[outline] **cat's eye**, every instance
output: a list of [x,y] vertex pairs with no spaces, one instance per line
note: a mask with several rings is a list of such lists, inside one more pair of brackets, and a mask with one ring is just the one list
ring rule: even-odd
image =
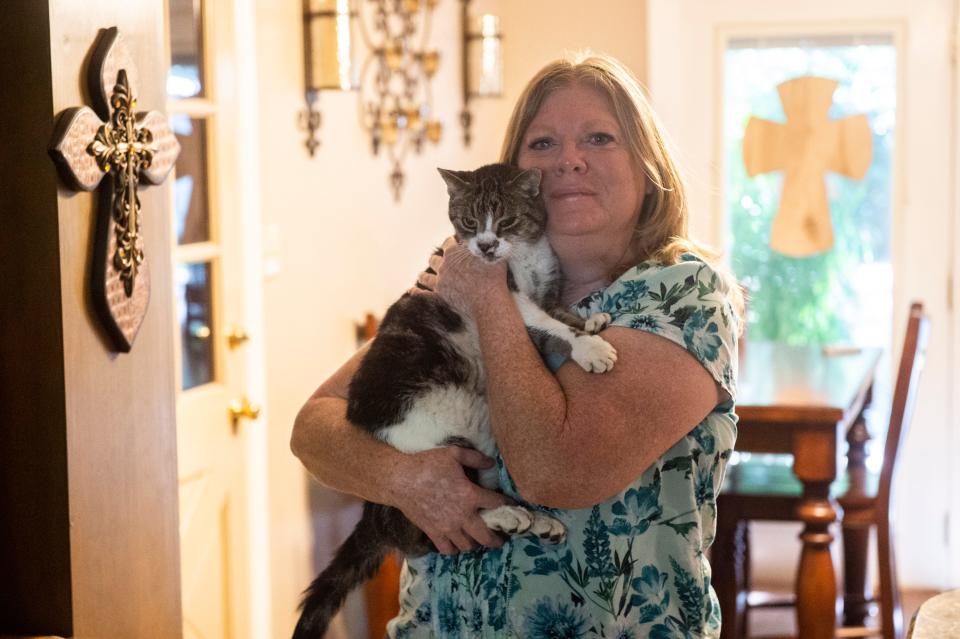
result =
[[517,223],[518,219],[517,217],[509,217],[501,220],[498,226],[498,230],[502,231],[506,230],[512,227]]
[[462,218],[461,223],[466,230],[471,231],[475,231],[477,228],[477,221],[473,218]]

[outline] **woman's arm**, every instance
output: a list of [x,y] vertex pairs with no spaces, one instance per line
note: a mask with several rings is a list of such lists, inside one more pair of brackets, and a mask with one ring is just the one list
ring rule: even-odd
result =
[[446,252],[437,283],[438,291],[455,305],[467,309],[477,322],[487,378],[487,389],[495,435],[502,455],[522,496],[529,501],[550,507],[581,508],[601,502],[625,487],[695,427],[719,401],[718,387],[708,371],[686,350],[662,337],[629,328],[611,327],[601,335],[618,349],[618,362],[609,373],[590,374],[569,361],[553,375],[546,369],[528,337],[523,322],[505,282],[505,266],[489,265],[460,248]]
[[478,509],[493,508],[509,501],[502,495],[479,487],[466,477],[463,466],[481,469],[491,467],[492,460],[475,451],[455,447],[433,449],[414,454],[404,454],[349,423],[346,417],[346,397],[350,381],[368,347],[365,347],[320,386],[301,409],[295,421],[291,441],[291,449],[311,474],[328,487],[358,496],[366,500],[396,507],[429,536],[440,552],[447,554],[474,548],[478,543],[490,547],[500,547],[502,540],[487,528],[477,513]]

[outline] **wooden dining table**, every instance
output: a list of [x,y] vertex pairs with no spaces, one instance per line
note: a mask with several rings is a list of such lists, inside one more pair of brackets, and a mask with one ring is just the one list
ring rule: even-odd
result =
[[[799,636],[805,639],[833,638],[837,627],[837,584],[831,552],[834,538],[830,528],[841,516],[830,486],[840,477],[844,440],[849,444],[846,466],[849,482],[847,495],[863,494],[866,485],[865,446],[870,437],[863,413],[870,404],[875,375],[883,350],[876,348],[827,349],[817,346],[794,346],[774,342],[748,341],[741,354],[737,397],[738,433],[735,450],[742,452],[793,454],[793,473],[803,486],[797,516],[803,523],[801,552],[795,580],[797,625]],[[845,574],[844,613],[846,625],[861,625],[867,610],[864,585],[866,568],[864,560],[858,574]],[[855,545],[863,545],[854,551],[865,559],[867,538],[852,540]],[[714,575],[714,584],[725,575]]]

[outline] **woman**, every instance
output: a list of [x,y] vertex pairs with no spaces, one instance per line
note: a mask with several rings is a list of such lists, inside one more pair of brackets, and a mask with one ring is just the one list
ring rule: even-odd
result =
[[460,466],[484,467],[492,462],[470,451],[445,448],[407,456],[360,434],[344,418],[346,387],[362,352],[322,385],[299,414],[291,446],[307,467],[328,486],[398,507],[430,536],[440,552],[407,562],[401,580],[401,615],[389,624],[390,637],[631,637],[718,636],[719,610],[704,553],[715,533],[715,495],[736,436],[734,401],[739,298],[729,277],[705,261],[704,252],[688,239],[682,184],[637,80],[613,58],[593,56],[550,64],[531,81],[518,102],[509,125],[501,161],[541,170],[550,239],[565,273],[564,302],[578,313],[610,312],[614,321],[602,335],[618,349],[618,364],[605,375],[590,374],[569,362],[549,371],[529,340],[506,286],[505,265],[478,260],[464,248],[448,242],[444,258],[433,261],[438,276],[423,275],[422,282],[477,320],[492,420],[501,455],[497,462],[506,496],[551,509],[568,527],[568,543],[550,547],[525,536],[503,543],[483,526],[476,510],[501,504],[505,498],[468,483]]

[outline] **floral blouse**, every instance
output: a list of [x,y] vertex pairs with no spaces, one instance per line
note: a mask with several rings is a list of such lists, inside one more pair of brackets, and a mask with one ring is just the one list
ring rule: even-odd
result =
[[[711,568],[704,554],[715,536],[716,496],[737,434],[734,410],[738,325],[720,277],[703,260],[688,254],[674,266],[645,261],[627,271],[617,281],[581,300],[573,310],[584,317],[597,312],[608,312],[613,324],[654,333],[681,345],[697,358],[732,399],[720,404],[698,425],[620,493],[591,508],[564,510],[540,508],[563,521],[569,531],[566,542],[552,546],[532,536],[517,536],[498,549],[485,549],[448,556],[435,553],[406,561],[401,576],[400,614],[388,624],[390,638],[421,638],[624,639],[720,636],[719,604],[710,583]],[[502,491],[523,504],[502,459],[498,459]]]

